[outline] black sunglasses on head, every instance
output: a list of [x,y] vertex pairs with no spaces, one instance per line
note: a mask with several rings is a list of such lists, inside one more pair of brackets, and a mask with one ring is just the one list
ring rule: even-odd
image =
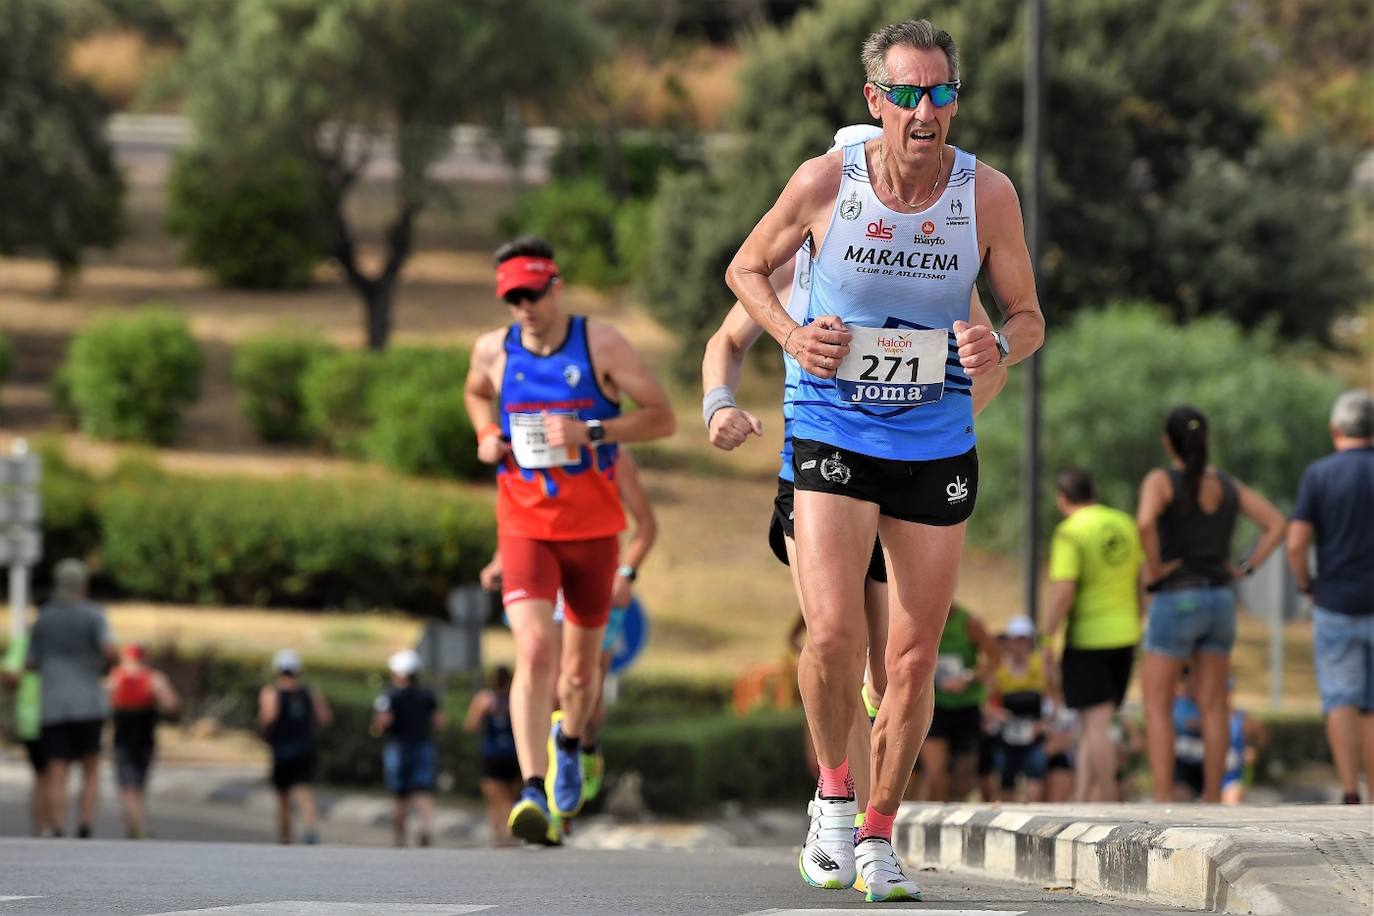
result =
[[542,300],[548,293],[553,285],[552,279],[543,290],[535,290],[523,288],[511,289],[501,297],[508,305],[517,306],[525,302],[536,303]]

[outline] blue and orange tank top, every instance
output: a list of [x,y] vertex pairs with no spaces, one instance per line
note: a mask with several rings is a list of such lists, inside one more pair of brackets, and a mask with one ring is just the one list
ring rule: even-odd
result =
[[[794,405],[794,435],[844,447],[874,457],[909,461],[938,459],[963,454],[975,445],[970,381],[960,366],[952,326],[955,320],[968,320],[971,292],[980,269],[975,208],[975,157],[956,148],[951,173],[939,199],[918,213],[899,213],[888,208],[876,196],[868,175],[864,143],[844,147],[842,179],[829,225],[810,266],[808,322],[824,315],[838,315],[856,333],[851,352],[835,378],[823,379],[801,372]],[[860,332],[872,338],[859,349]]]
[[497,521],[501,535],[542,540],[580,540],[617,535],[626,525],[615,478],[618,446],[609,444],[551,451],[542,440],[542,413],[564,413],[582,421],[620,417],[620,406],[601,390],[591,358],[585,316],[570,316],[567,334],[560,348],[543,357],[524,348],[519,324],[512,324],[504,340],[505,364],[500,394],[500,425],[514,449],[498,469]]

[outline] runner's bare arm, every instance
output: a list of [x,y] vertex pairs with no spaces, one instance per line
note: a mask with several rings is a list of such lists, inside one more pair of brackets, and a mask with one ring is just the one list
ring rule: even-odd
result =
[[163,672],[157,671],[152,674],[151,684],[159,714],[165,717],[172,717],[177,713],[180,703],[179,697],[167,676]]
[[491,690],[483,689],[473,696],[466,714],[462,728],[464,732],[469,733],[476,732],[482,719],[493,706],[495,697]]
[[[1034,277],[1025,241],[1019,198],[1010,180],[999,171],[979,161],[976,176],[976,201],[979,241],[990,287],[1005,316],[1001,330],[1008,340],[1010,352],[1005,365],[1018,363],[1036,352],[1044,342],[1045,326],[1034,283]],[[990,336],[990,329],[973,327],[956,333],[962,361],[967,359],[965,349],[978,356],[975,366],[964,364],[971,377],[997,362],[995,343],[990,352],[982,341]]]
[[806,326],[800,326],[787,313],[768,280],[770,275],[797,252],[809,234],[818,251],[821,241],[814,232],[829,212],[839,188],[842,153],[837,152],[809,160],[798,168],[771,209],[758,222],[730,264],[724,279],[754,320],[798,360],[807,372],[821,378],[830,378],[848,350],[849,334],[836,316],[822,316]]
[[333,721],[333,714],[332,709],[322,693],[316,688],[311,688],[310,693],[315,713],[316,722],[322,726],[329,726]]
[[[621,500],[633,520],[633,531],[621,554],[621,565],[639,569],[656,541],[657,533],[657,520],[637,467],[628,450],[621,450],[617,468],[617,485]],[[612,608],[627,607],[632,596],[632,581],[624,576],[616,575],[612,598]]]
[[276,690],[269,685],[264,687],[260,690],[259,697],[258,726],[260,731],[265,732],[273,723],[276,719],[278,714],[278,701]]
[[496,400],[499,393],[495,380],[495,370],[505,332],[498,330],[481,335],[473,347],[469,369],[464,388],[464,402],[472,426],[477,431],[479,460],[492,465],[501,461],[510,450],[510,445],[500,435]]
[[[588,345],[592,363],[610,384],[607,394],[616,397],[628,394],[637,407],[603,423],[606,444],[645,441],[670,436],[675,431],[676,418],[666,393],[653,372],[623,334],[610,324],[588,319],[587,324]],[[544,422],[548,443],[553,446],[582,446],[590,443],[590,434],[585,422],[567,416],[547,415]]]
[[[732,393],[737,390],[745,355],[761,335],[762,329],[738,300],[717,331],[707,342],[702,367],[703,393],[707,394],[718,388],[726,388]],[[714,409],[708,420],[708,435],[713,446],[728,451],[742,445],[750,434],[763,435],[763,424],[753,415],[732,403]],[[790,296],[795,264],[794,257],[770,276],[770,284],[785,307]]]
[[[1000,392],[1005,386],[1007,379],[1007,371],[1005,365],[996,367],[986,374],[981,374],[972,379],[972,395],[974,416],[978,415]],[[970,320],[973,325],[990,326],[990,319],[975,285],[971,294],[970,307]]]
[[641,565],[656,542],[658,528],[655,514],[636,464],[628,451],[622,451],[617,468],[617,484],[621,499],[634,521],[633,533],[622,554],[622,563],[636,568]]

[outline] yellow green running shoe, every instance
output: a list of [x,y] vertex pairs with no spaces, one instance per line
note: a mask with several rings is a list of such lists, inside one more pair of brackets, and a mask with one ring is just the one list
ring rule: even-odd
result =
[[582,753],[581,758],[583,773],[583,802],[590,802],[598,796],[602,788],[604,773],[604,759],[599,751],[594,753]]

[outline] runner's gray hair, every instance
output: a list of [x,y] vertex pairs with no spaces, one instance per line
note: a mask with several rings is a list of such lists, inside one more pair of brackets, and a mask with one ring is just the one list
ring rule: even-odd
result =
[[893,46],[905,45],[920,49],[941,49],[947,58],[951,81],[959,80],[959,52],[951,35],[927,20],[919,19],[891,24],[870,35],[861,46],[861,61],[864,67],[867,81],[889,83],[891,79],[886,67],[886,55]]

